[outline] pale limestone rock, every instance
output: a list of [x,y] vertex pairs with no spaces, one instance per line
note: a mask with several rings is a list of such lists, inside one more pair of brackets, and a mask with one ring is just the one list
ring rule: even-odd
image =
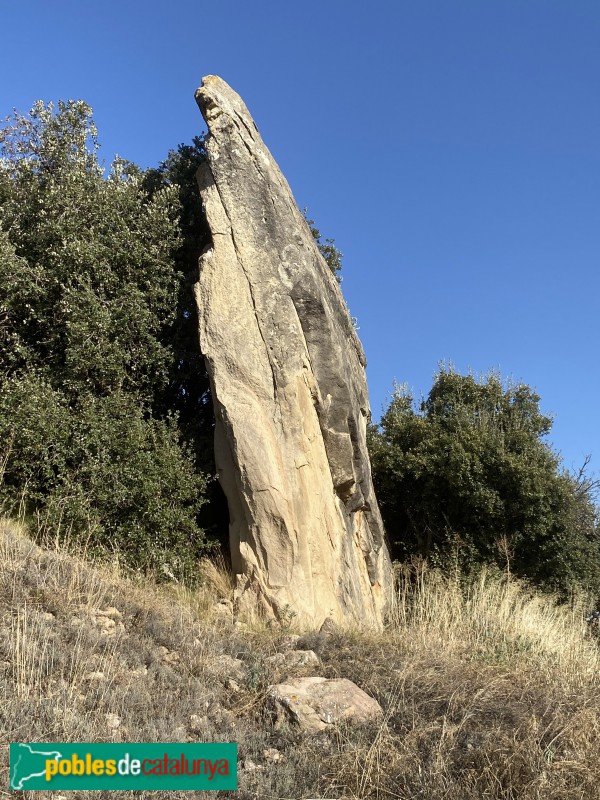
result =
[[104,672],[100,671],[93,671],[85,674],[83,677],[83,682],[102,682],[106,681],[106,677]]
[[234,658],[226,654],[221,654],[216,658],[214,667],[217,675],[239,681],[244,681],[247,675],[247,669],[245,663],[240,659]]
[[178,662],[180,657],[179,653],[176,651],[169,651],[166,647],[161,645],[154,649],[152,654],[154,658],[154,660],[163,662],[164,663],[172,665]]
[[233,604],[230,600],[226,599],[221,599],[212,605],[211,610],[217,615],[230,619],[233,617]]
[[209,725],[209,721],[206,715],[201,716],[196,714],[192,714],[189,719],[189,728],[191,732],[197,734],[201,734],[205,733]]
[[364,722],[380,717],[383,713],[380,704],[348,679],[327,679],[323,677],[306,677],[269,687],[267,698],[268,704],[275,715],[276,727],[290,721],[306,731],[317,731],[324,730],[342,721]]
[[284,756],[280,751],[275,748],[271,748],[263,749],[263,757],[267,762],[276,763],[286,760]]
[[121,724],[121,720],[116,714],[112,713],[108,713],[104,714],[107,727],[111,730],[116,730]]
[[337,282],[321,256],[286,181],[261,138],[243,100],[219,77],[207,76],[195,96],[210,130],[206,144],[209,159],[197,176],[213,243],[201,256],[199,281],[195,288],[199,316],[200,342],[210,377],[216,417],[215,446],[218,474],[229,504],[231,556],[238,583],[235,597],[238,609],[257,609],[284,621],[296,615],[303,625],[319,626],[329,616],[341,624],[381,627],[392,586],[391,568],[381,518],[373,490],[365,431],[370,414],[363,351]]
[[113,637],[118,633],[124,633],[125,627],[121,620],[122,616],[121,612],[117,609],[113,607],[109,607],[105,609],[93,609],[91,612],[92,619],[96,627],[100,629],[101,635]]
[[319,632],[325,635],[331,635],[339,632],[339,628],[332,617],[327,617],[323,622],[320,627]]
[[266,662],[275,666],[292,668],[306,666],[312,666],[319,665],[320,661],[315,652],[311,650],[289,650],[285,652],[279,652],[266,658]]
[[226,689],[233,693],[239,693],[241,690],[239,683],[232,678],[227,678],[224,684]]
[[278,651],[283,652],[294,650],[298,644],[301,638],[300,634],[286,634],[279,639],[277,643]]
[[105,609],[99,610],[95,610],[93,613],[98,617],[105,617],[110,618],[116,620],[121,619],[123,615],[118,609],[112,606],[110,606]]

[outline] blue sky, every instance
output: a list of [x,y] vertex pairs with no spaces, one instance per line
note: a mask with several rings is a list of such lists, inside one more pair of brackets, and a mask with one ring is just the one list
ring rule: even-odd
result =
[[590,0],[411,0],[357,2],[349,0],[178,2],[33,0],[2,4],[0,116],[29,109],[35,100],[84,99],[93,107],[107,163],[117,153],[144,166],[156,165],[172,149],[204,129],[192,95],[204,74],[220,74],[244,97],[266,142],[288,178],[298,202],[345,254],[343,289],[352,312],[357,318],[369,363],[368,376],[374,416],[378,416],[396,380],[426,395],[439,361],[452,362],[459,371],[485,372],[493,368],[533,386],[542,397],[542,409],[556,417],[551,439],[569,468],[580,465],[586,453],[592,453],[592,472],[600,473],[600,434],[596,400],[600,393],[598,366],[600,264],[600,4]]

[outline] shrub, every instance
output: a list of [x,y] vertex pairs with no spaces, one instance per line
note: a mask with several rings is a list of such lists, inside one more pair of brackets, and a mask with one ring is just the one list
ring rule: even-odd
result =
[[495,373],[482,380],[443,368],[436,376],[428,398],[417,407],[412,396],[404,388],[397,389],[379,425],[370,427],[370,446],[376,490],[396,557],[403,559],[415,554],[443,561],[453,558],[465,566],[494,562],[544,586],[567,591],[577,585],[598,591],[600,583],[600,552],[594,502],[594,484],[581,473],[577,478],[561,469],[560,460],[544,439],[551,427],[551,420],[539,411],[539,396],[526,384],[505,385]]

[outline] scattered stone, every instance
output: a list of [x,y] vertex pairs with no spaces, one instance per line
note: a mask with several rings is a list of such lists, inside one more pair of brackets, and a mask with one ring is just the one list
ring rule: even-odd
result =
[[370,412],[365,373],[365,356],[339,286],[323,258],[281,172],[263,142],[243,100],[220,78],[208,75],[195,95],[209,130],[205,143],[207,156],[197,175],[212,242],[200,258],[200,276],[195,288],[201,344],[215,400],[215,453],[218,475],[229,504],[231,558],[236,581],[235,609],[318,625],[330,614],[338,620],[380,628],[392,591],[392,569],[374,489],[365,438]]
[[209,725],[209,718],[205,715],[202,716],[194,714],[190,716],[189,729],[192,733],[199,734],[205,733]]
[[268,705],[275,712],[276,727],[280,727],[285,721],[291,721],[306,731],[320,731],[343,720],[348,721],[363,722],[380,716],[383,712],[379,703],[348,679],[327,679],[323,677],[304,677],[282,684],[269,687],[268,694]]
[[110,730],[116,730],[121,724],[121,719],[115,714],[110,712],[105,714],[105,718],[107,726]]
[[230,692],[237,693],[241,691],[240,685],[232,678],[228,678],[225,682],[225,686]]
[[267,663],[272,663],[274,666],[291,668],[312,665],[320,665],[319,659],[315,652],[311,650],[296,650],[283,653],[277,653],[265,659]]
[[279,651],[283,652],[295,649],[301,637],[299,634],[286,634],[278,639],[277,646]]
[[169,651],[165,646],[161,645],[153,650],[152,655],[154,660],[162,662],[171,665],[178,662],[180,658],[179,652],[175,651]]
[[94,671],[86,674],[83,678],[83,682],[102,682],[106,680],[106,677],[103,671]]
[[268,748],[263,751],[263,758],[267,761],[273,763],[277,763],[284,760],[284,756],[280,751],[275,748]]
[[116,620],[122,619],[122,613],[116,608],[112,606],[102,610],[96,610],[92,613],[97,617],[106,617],[111,619]]
[[212,605],[212,611],[218,615],[226,617],[233,617],[233,612],[234,610],[232,601],[226,599],[222,599]]
[[235,680],[242,681],[246,678],[247,670],[245,663],[241,659],[237,659],[225,654],[221,654],[216,658],[217,668],[217,674],[231,678]]
[[254,771],[259,771],[264,770],[264,766],[256,763],[250,759],[245,759],[242,764],[242,768],[249,772]]
[[319,630],[320,633],[325,634],[333,634],[339,631],[339,627],[335,621],[332,617],[327,617],[323,622]]
[[129,671],[129,676],[134,678],[137,677],[142,677],[148,674],[148,667],[144,664]]

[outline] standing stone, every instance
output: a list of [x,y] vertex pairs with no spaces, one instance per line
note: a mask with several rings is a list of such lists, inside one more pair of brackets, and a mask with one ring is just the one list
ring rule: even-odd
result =
[[258,606],[266,614],[288,621],[294,613],[303,624],[319,626],[328,616],[341,623],[380,627],[391,590],[391,567],[378,506],[374,495],[366,443],[366,428],[370,413],[365,374],[365,356],[337,282],[324,261],[286,181],[261,138],[243,100],[218,76],[205,77],[195,96],[210,131],[206,143],[208,161],[198,172],[198,182],[213,242],[200,258],[200,275],[195,291],[199,315],[200,342],[210,377],[216,418],[215,450],[218,475],[229,504],[231,558],[238,585],[236,596],[239,607]]

